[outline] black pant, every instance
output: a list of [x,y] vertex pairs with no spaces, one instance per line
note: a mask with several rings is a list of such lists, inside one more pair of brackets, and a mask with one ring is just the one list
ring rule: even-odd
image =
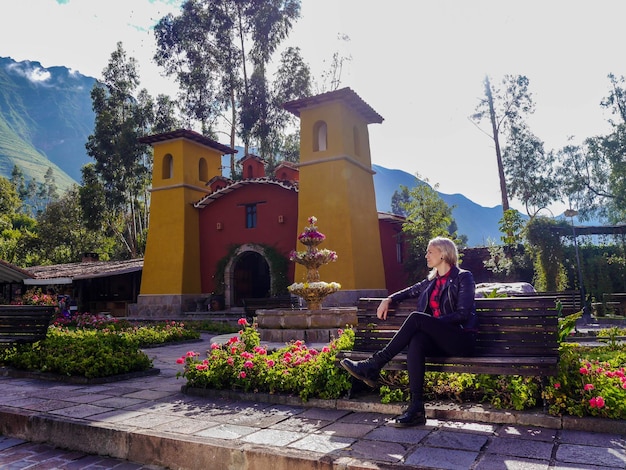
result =
[[423,391],[425,371],[425,360],[427,356],[470,356],[474,348],[475,335],[464,330],[458,325],[447,323],[422,312],[412,312],[392,339],[376,356],[386,363],[398,354],[408,347],[407,356],[407,366],[409,377],[409,383],[412,400],[423,401]]

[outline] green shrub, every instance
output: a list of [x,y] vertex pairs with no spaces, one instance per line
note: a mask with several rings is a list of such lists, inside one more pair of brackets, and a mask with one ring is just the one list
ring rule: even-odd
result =
[[52,373],[69,376],[82,376],[88,378],[104,377],[124,373],[149,369],[152,365],[151,361],[146,354],[139,350],[138,341],[112,333],[103,332],[98,330],[82,330],[72,331],[51,327],[45,341],[34,344],[27,348],[20,348],[6,358],[6,364],[19,369]]
[[32,345],[25,345],[0,351],[0,362],[18,369],[51,373],[69,376],[80,376],[88,378],[96,378],[138,371],[146,370],[152,367],[152,361],[138,348],[200,338],[200,333],[187,327],[181,322],[172,321],[140,324],[101,315],[79,314],[69,317],[60,316],[49,329],[46,340]]

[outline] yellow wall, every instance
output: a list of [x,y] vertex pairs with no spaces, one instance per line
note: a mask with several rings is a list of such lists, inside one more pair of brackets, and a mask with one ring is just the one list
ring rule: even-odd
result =
[[[220,174],[221,155],[218,151],[184,138],[179,138],[163,142],[154,143],[154,162],[149,227],[140,294],[190,294],[201,293],[201,287],[199,253],[199,213],[191,204],[202,198],[207,192],[205,181]],[[166,155],[172,155],[172,167],[171,178],[163,179],[163,163]],[[200,179],[200,167],[206,168],[206,180]],[[203,158],[206,165],[199,163]]]
[[[300,111],[301,127],[301,148],[298,211],[298,229],[303,230],[309,216],[317,216],[319,230],[328,237],[319,248],[328,248],[337,252],[338,260],[320,268],[320,280],[340,282],[343,290],[368,289],[385,289],[385,282],[370,154],[367,124],[363,118],[342,102],[335,101]],[[324,120],[327,125],[327,150],[313,151],[315,138],[313,131],[316,122]],[[305,278],[305,269],[297,264],[295,281],[300,282]],[[354,144],[355,126],[359,137],[359,145]],[[360,155],[355,155],[355,147],[360,148]],[[303,250],[304,246],[298,245],[297,250]]]

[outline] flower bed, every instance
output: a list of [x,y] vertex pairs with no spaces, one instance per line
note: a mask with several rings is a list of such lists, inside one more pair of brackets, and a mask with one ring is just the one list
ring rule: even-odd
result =
[[[177,376],[187,378],[186,388],[197,389],[232,390],[274,394],[278,393],[297,396],[304,400],[311,398],[332,399],[343,397],[350,388],[349,375],[336,365],[335,357],[338,351],[352,348],[354,333],[349,329],[338,332],[340,336],[320,351],[308,348],[300,341],[295,341],[276,351],[269,352],[261,346],[256,329],[241,318],[242,330],[224,345],[213,344],[206,358],[192,350],[176,361],[184,368]],[[559,375],[553,378],[544,393],[550,415],[594,416],[617,419],[626,419],[626,349],[620,345],[591,348],[568,344],[562,347]],[[542,402],[540,378],[530,377],[427,372],[424,392],[429,400],[447,400],[489,403],[497,408],[521,410],[539,408]],[[406,371],[383,371],[380,393],[382,403],[400,402],[408,399],[408,379]]]
[[303,400],[311,398],[332,399],[344,395],[350,388],[350,381],[347,375],[335,365],[335,357],[338,350],[350,347],[353,336],[352,330],[338,331],[338,338],[319,351],[308,347],[301,341],[296,341],[276,351],[270,352],[260,345],[259,335],[255,328],[242,318],[238,321],[243,328],[238,336],[234,336],[224,345],[213,344],[206,358],[201,358],[199,353],[191,351],[176,361],[185,368],[177,376],[187,378],[187,387],[198,388],[224,389],[297,395]]

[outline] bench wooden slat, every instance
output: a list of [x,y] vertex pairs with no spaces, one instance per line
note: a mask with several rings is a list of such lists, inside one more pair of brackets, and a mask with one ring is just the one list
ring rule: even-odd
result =
[[48,306],[24,306],[4,305],[0,307],[0,344],[6,346],[17,344],[33,343],[45,339],[49,325],[54,315],[54,307]]

